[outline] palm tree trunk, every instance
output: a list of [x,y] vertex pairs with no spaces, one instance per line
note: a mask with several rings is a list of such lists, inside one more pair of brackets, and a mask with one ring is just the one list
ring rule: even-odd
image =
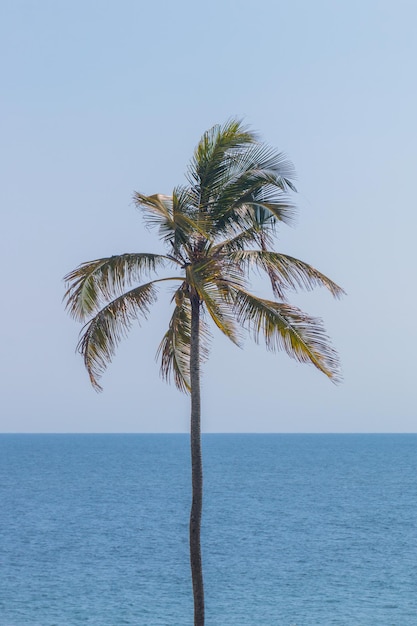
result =
[[200,302],[198,296],[194,294],[191,297],[191,323],[190,356],[191,407],[191,453],[192,475],[192,502],[189,531],[190,549],[190,560],[192,577],[194,604],[194,626],[204,626],[204,595],[200,538],[202,507],[203,481],[201,442],[201,416],[200,393],[200,362],[199,335],[200,313]]

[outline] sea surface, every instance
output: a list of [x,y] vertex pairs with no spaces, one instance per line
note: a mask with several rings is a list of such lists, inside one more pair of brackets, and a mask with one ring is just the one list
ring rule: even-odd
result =
[[[417,435],[232,435],[203,435],[205,490],[202,537],[207,626],[417,626]],[[188,554],[188,520],[190,501],[189,441],[187,435],[0,435],[0,626],[68,626],[82,624],[101,626],[192,626],[193,614]]]

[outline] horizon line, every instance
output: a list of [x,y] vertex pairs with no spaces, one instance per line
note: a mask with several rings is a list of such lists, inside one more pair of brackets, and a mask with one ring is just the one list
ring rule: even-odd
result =
[[[323,431],[305,431],[301,432],[285,431],[215,431],[211,432],[201,432],[202,436],[211,435],[416,435],[417,431]],[[189,431],[176,431],[160,432],[138,431],[49,431],[0,431],[0,435],[190,435]]]

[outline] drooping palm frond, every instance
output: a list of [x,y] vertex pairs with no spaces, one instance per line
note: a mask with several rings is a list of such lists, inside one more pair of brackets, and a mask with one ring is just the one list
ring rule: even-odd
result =
[[84,321],[91,315],[101,309],[104,303],[118,296],[129,286],[141,280],[143,276],[156,272],[158,268],[174,261],[166,256],[155,254],[136,254],[132,253],[109,257],[88,262],[82,264],[64,277],[67,285],[67,290],[64,296],[66,307],[72,317],[80,321]]
[[302,289],[309,291],[318,286],[323,286],[327,288],[334,297],[339,298],[346,292],[333,281],[310,265],[296,258],[283,254],[262,249],[260,250],[239,250],[235,252],[231,252],[230,257],[241,267],[243,271],[248,271],[251,267],[264,270],[270,277],[273,285],[278,292],[279,297],[284,298],[284,292],[289,289],[293,290]]
[[190,392],[190,348],[191,326],[191,310],[189,298],[182,298],[175,307],[168,329],[163,338],[158,348],[157,357],[161,359],[161,374],[164,379],[169,381],[172,374],[176,387],[182,391]]
[[139,320],[141,316],[146,319],[150,305],[156,301],[156,288],[153,281],[125,293],[108,304],[85,326],[78,345],[79,352],[83,355],[86,368],[89,374],[92,385],[97,390],[101,390],[98,380],[115,354],[116,347],[130,329],[134,320]]
[[[191,392],[190,381],[190,356],[191,334],[191,305],[186,283],[183,283],[173,296],[176,305],[171,318],[168,329],[163,338],[158,348],[156,357],[161,359],[161,366],[160,370],[163,379],[169,381],[172,375],[175,384],[180,391]],[[200,335],[199,339],[201,360],[204,361],[208,356],[209,351],[210,335],[208,328],[203,319],[200,319]]]
[[255,340],[259,343],[259,337],[263,335],[267,349],[274,351],[284,349],[289,356],[303,363],[311,363],[336,383],[340,378],[340,371],[338,357],[336,352],[331,345],[320,319],[309,316],[297,308],[284,303],[279,303],[259,298],[245,291],[237,289],[234,292],[234,309],[239,323],[251,333]]
[[242,277],[238,272],[232,277],[226,278],[223,273],[225,268],[214,259],[205,259],[203,262],[191,265],[186,268],[186,279],[192,290],[196,292],[201,302],[207,310],[216,326],[236,345],[240,345],[239,334],[236,325],[233,312],[229,304],[230,298],[230,283],[234,284],[237,281],[241,282]]

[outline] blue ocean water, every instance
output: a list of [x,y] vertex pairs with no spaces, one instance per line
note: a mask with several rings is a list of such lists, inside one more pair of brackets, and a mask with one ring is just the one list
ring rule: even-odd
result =
[[[203,435],[205,494],[202,541],[208,626],[331,626],[416,626],[417,618],[417,435]],[[60,626],[84,624],[99,626],[191,626],[193,613],[188,556],[188,519],[190,500],[189,444],[187,435],[1,435],[0,440],[0,626]]]

